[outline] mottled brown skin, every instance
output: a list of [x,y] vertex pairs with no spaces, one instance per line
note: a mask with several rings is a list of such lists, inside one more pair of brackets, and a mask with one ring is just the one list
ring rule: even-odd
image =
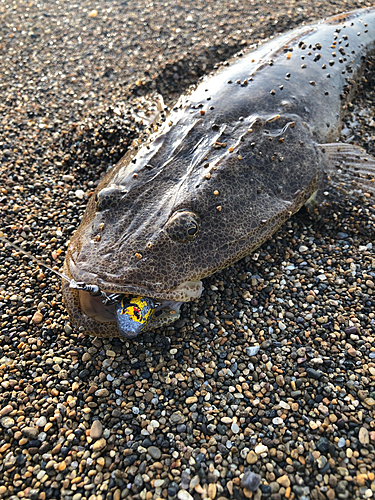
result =
[[[71,241],[64,268],[65,273],[77,280],[99,285],[104,292],[126,292],[165,300],[188,301],[190,296],[176,289],[181,283],[200,280],[232,264],[257,248],[312,196],[323,178],[325,159],[318,144],[334,141],[339,135],[342,104],[360,74],[363,58],[374,49],[375,29],[375,8],[337,16],[319,24],[303,27],[276,38],[205,79],[191,95],[182,96],[159,133],[141,151],[130,151],[102,180],[89,202],[81,224]],[[99,323],[82,313],[77,292],[63,282],[65,302],[73,323],[94,336],[118,336],[116,322]],[[199,228],[187,233],[192,222]]]

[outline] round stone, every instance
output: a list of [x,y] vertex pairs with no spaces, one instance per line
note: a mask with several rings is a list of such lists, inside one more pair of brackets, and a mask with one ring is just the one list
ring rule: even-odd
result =
[[93,451],[99,451],[105,448],[107,443],[105,442],[107,441],[103,438],[101,438],[93,444]]
[[240,429],[237,423],[235,422],[233,422],[231,426],[231,429],[234,434],[237,434],[238,433]]
[[175,425],[180,424],[185,422],[185,418],[180,411],[176,411],[178,412],[174,412],[170,417],[170,421],[172,425]]
[[258,444],[255,448],[255,450],[254,450],[256,454],[260,454],[265,453],[268,451],[268,447],[262,444]]
[[359,432],[359,440],[362,445],[368,445],[369,443],[369,434],[368,430],[364,427],[362,427]]
[[177,495],[177,496],[179,500],[194,500],[192,496],[185,490],[180,490]]
[[258,458],[257,454],[252,450],[250,450],[246,457],[246,459],[247,463],[251,465],[257,462]]
[[322,453],[327,453],[329,448],[330,443],[329,442],[327,438],[323,437],[321,437],[318,441],[316,445],[317,450],[318,450]]
[[324,455],[320,455],[322,456],[318,457],[317,462],[318,468],[321,469],[327,464],[327,459]]
[[6,417],[1,418],[0,422],[2,427],[7,429],[13,427],[15,423],[14,419],[10,417],[6,416]]
[[36,425],[39,427],[44,427],[46,425],[47,421],[46,417],[42,416],[37,420]]
[[150,456],[155,460],[159,460],[162,454],[160,449],[155,446],[150,446],[147,451]]
[[275,425],[281,425],[285,422],[284,421],[281,417],[276,417],[272,419],[272,423]]
[[103,431],[103,427],[100,421],[99,420],[95,420],[92,424],[90,430],[90,437],[93,439],[99,439],[102,435]]

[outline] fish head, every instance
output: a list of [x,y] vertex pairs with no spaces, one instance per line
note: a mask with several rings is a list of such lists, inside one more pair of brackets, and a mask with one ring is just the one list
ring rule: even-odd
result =
[[[307,164],[316,161],[317,151],[306,142],[302,148],[301,143],[307,132],[303,126],[299,134],[295,133],[296,124],[291,117],[278,117],[277,127],[269,117],[250,117],[246,122],[240,120],[230,126],[226,123],[211,123],[209,127],[199,116],[192,117],[184,113],[175,126],[161,134],[138,152],[129,152],[103,180],[91,198],[81,224],[71,241],[65,264],[65,270],[74,280],[97,285],[105,293],[120,293],[152,298],[156,305],[155,313],[147,324],[147,328],[173,321],[177,318],[180,304],[198,298],[202,290],[202,279],[235,262],[259,246],[293,213],[301,207],[310,191],[317,189],[313,170]],[[77,324],[83,324],[78,312],[86,318],[85,328],[93,331],[114,329],[115,311],[100,305],[98,298],[88,298],[85,292],[78,293],[65,289],[66,301]],[[295,167],[298,146],[299,168]]]

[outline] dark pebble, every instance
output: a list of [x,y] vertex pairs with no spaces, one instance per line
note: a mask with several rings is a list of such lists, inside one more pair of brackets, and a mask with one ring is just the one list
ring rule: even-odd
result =
[[130,455],[126,457],[125,458],[123,462],[125,467],[133,465],[136,460],[137,460],[137,456],[135,455]]
[[28,496],[30,500],[38,500],[39,494],[39,490],[34,489],[30,489],[28,493]]
[[176,496],[178,490],[178,486],[177,485],[175,486],[169,486],[167,490],[168,495],[171,497],[175,497],[175,494]]
[[355,334],[359,331],[358,330],[356,326],[351,326],[345,329],[345,333],[348,335]]
[[261,477],[257,474],[251,471],[246,471],[243,476],[241,480],[241,484],[246,488],[251,491],[255,492],[259,487],[261,482]]
[[307,377],[312,378],[316,380],[319,380],[323,374],[323,373],[312,368],[308,367],[306,370]]
[[326,454],[328,452],[330,445],[330,443],[327,438],[323,437],[321,437],[318,441],[316,445],[317,450],[319,450],[322,454]]
[[134,479],[134,484],[136,487],[139,492],[143,487],[144,483],[144,481],[141,474],[137,474]]

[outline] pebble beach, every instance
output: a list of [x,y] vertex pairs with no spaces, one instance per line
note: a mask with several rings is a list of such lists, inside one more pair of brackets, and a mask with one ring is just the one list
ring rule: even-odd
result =
[[[373,499],[375,492],[375,203],[371,197],[352,197],[329,189],[323,203],[310,212],[303,208],[253,254],[205,280],[202,297],[182,307],[181,318],[171,326],[142,334],[137,341],[88,337],[72,327],[63,303],[60,278],[0,241],[0,498],[40,500],[176,500],[229,500],[233,499],[296,500]],[[55,1],[12,0],[0,2],[0,234],[59,271],[71,236],[78,226],[88,200],[102,175],[144,136],[160,94],[169,107],[202,76],[214,71],[215,65],[297,25],[373,4],[365,1],[226,1]],[[353,100],[347,106],[341,140],[360,145],[375,156],[375,76],[372,65]]]

